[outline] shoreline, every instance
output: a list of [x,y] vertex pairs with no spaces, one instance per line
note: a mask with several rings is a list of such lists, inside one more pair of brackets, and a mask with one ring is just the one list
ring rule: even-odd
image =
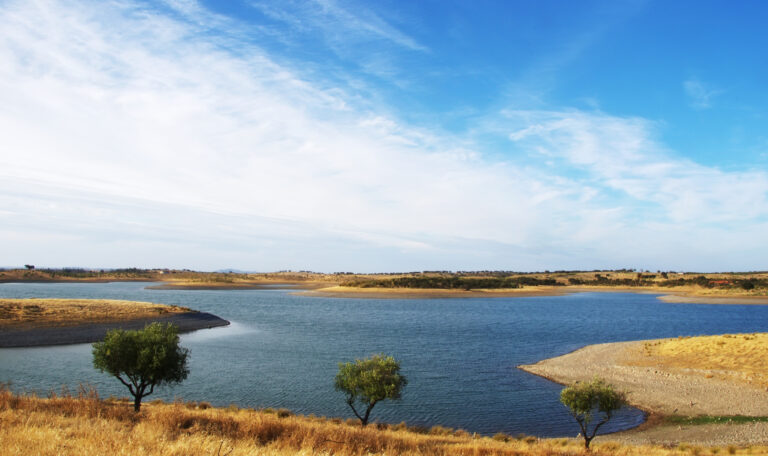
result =
[[102,340],[108,331],[114,329],[134,330],[141,329],[146,325],[153,322],[172,323],[179,327],[179,333],[186,333],[201,329],[207,329],[216,327],[227,326],[230,322],[210,313],[192,311],[155,317],[126,320],[118,322],[88,323],[69,326],[58,326],[39,327],[30,329],[0,330],[0,348],[16,348],[93,343]]
[[686,291],[641,287],[626,287],[552,286],[526,287],[515,289],[479,289],[471,290],[439,289],[397,288],[368,288],[333,286],[324,288],[313,289],[292,293],[298,295],[312,297],[337,298],[376,299],[426,299],[459,298],[518,297],[528,297],[561,296],[570,294],[595,292],[604,293],[621,293],[658,294],[657,299],[670,303],[740,305],[768,305],[768,296],[739,296],[697,295]]
[[717,416],[768,416],[768,398],[764,389],[751,385],[709,377],[692,369],[676,370],[655,366],[642,366],[633,364],[642,352],[645,343],[666,339],[647,340],[589,345],[563,355],[543,360],[533,364],[516,366],[521,370],[564,385],[579,381],[586,381],[596,376],[602,377],[618,389],[626,391],[629,404],[647,413],[646,422],[635,428],[598,437],[596,441],[616,441],[639,444],[655,443],[674,444],[681,442],[712,445],[742,444],[746,445],[768,442],[768,423],[760,422],[733,424],[680,425],[664,423],[664,417],[669,415],[690,416],[708,415]]
[[465,290],[447,289],[405,288],[366,288],[334,286],[292,293],[299,296],[337,298],[382,299],[430,299],[453,298],[502,297],[558,296],[568,294],[568,290],[558,290],[566,287],[534,287],[514,289],[500,289],[496,290],[484,289]]
[[163,282],[157,285],[152,285],[145,287],[145,289],[154,290],[273,290],[277,289],[306,290],[312,290],[320,288],[327,287],[328,283],[311,282],[307,283],[301,282],[235,282],[231,283],[223,282],[203,282],[199,283],[181,282]]
[[72,279],[35,279],[23,280],[2,278],[0,283],[99,283],[122,282],[151,282],[157,285],[148,285],[144,289],[157,290],[198,290],[205,291],[228,290],[257,290],[282,289],[295,290],[292,294],[310,297],[366,299],[424,299],[469,298],[524,297],[559,296],[586,292],[656,294],[658,299],[666,303],[729,305],[768,305],[768,296],[729,294],[701,294],[697,290],[653,287],[569,285],[559,286],[533,286],[511,289],[463,289],[348,287],[329,281],[262,280],[235,282],[189,282],[182,280],[165,280],[158,278]]

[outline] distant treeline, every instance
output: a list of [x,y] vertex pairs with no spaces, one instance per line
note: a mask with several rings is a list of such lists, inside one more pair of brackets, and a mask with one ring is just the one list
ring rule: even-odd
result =
[[363,279],[344,282],[340,285],[365,288],[422,288],[445,289],[486,289],[519,288],[523,286],[559,286],[564,284],[558,282],[554,279],[539,279],[531,277],[496,278],[473,278],[452,276],[442,277],[428,276],[424,277],[403,277],[387,279]]
[[[455,275],[447,276],[424,276],[371,279],[355,279],[342,282],[342,286],[366,288],[420,288],[443,289],[509,289],[520,288],[524,286],[562,286],[567,284],[553,278],[538,278],[527,276],[505,277],[470,277]],[[760,279],[756,278],[723,280],[708,278],[702,275],[690,278],[667,279],[667,274],[662,273],[659,281],[656,274],[644,274],[639,273],[633,278],[613,278],[599,274],[595,274],[594,279],[582,278],[568,278],[567,285],[630,286],[634,287],[650,286],[673,287],[695,285],[708,288],[739,288],[745,290],[749,290],[757,288],[768,288],[768,279]]]
[[768,279],[755,278],[741,279],[720,280],[712,279],[702,275],[689,279],[682,278],[666,280],[658,283],[659,286],[672,287],[690,285],[697,285],[709,288],[740,288],[746,290],[751,290],[757,288],[768,288]]
[[48,274],[53,278],[57,277],[64,278],[90,278],[113,277],[146,278],[151,278],[154,274],[153,270],[134,268],[111,269],[105,270],[95,270],[79,268],[62,268],[60,269],[37,269],[37,271],[43,272]]
[[662,280],[654,280],[657,276],[653,274],[640,274],[639,272],[635,278],[610,278],[596,273],[594,280],[589,280],[577,278],[569,278],[568,282],[572,285],[628,286],[648,286],[671,287],[690,286],[692,285],[709,288],[740,288],[745,290],[749,290],[757,288],[768,288],[768,279],[751,278],[747,279],[732,279],[724,280],[711,278],[701,275],[690,278],[686,278],[682,277],[673,279],[668,279],[666,273],[661,273]]

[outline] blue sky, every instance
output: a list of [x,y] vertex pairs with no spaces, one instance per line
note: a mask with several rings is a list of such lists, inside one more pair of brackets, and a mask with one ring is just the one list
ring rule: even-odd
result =
[[195,0],[139,1],[0,0],[0,253],[0,265],[38,264],[42,266],[235,268],[253,270],[382,271],[496,269],[518,270],[624,268],[712,271],[768,269],[768,110],[767,5],[757,1],[468,2]]

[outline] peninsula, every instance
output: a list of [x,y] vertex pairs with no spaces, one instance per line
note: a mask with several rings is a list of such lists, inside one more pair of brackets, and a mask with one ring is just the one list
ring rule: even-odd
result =
[[596,376],[603,378],[619,389],[627,392],[629,403],[649,413],[649,425],[601,438],[632,443],[663,443],[686,442],[710,445],[736,444],[749,445],[768,441],[768,371],[765,366],[768,355],[768,333],[735,334],[599,344],[588,346],[567,354],[530,365],[520,365],[520,369],[562,384],[588,380]]
[[139,329],[152,322],[163,322],[172,323],[179,327],[180,332],[189,332],[194,330],[229,325],[227,321],[208,313],[196,311],[183,307],[133,301],[97,299],[0,299],[0,347],[15,347],[89,343],[101,340],[110,329]]

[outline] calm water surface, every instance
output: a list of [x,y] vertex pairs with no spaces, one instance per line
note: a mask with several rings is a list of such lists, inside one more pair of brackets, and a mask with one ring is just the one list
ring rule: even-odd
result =
[[[454,427],[480,433],[525,433],[543,436],[577,435],[577,425],[557,399],[562,386],[518,370],[515,366],[566,353],[587,344],[664,337],[768,330],[768,306],[670,304],[657,300],[654,295],[623,293],[587,293],[554,297],[381,300],[314,298],[294,296],[283,290],[180,291],[174,290],[145,290],[146,283],[113,283],[105,284],[0,284],[0,297],[114,298],[182,305],[215,314],[232,322],[231,327],[205,330],[182,336],[182,344],[191,350],[190,376],[181,386],[160,389],[154,397],[212,402],[216,405],[236,404],[242,407],[285,407],[297,413],[347,417],[351,416],[341,393],[333,390],[333,379],[339,362],[383,352],[396,356],[409,380],[402,401],[380,403],[372,414],[379,421]],[[0,349],[0,382],[11,382],[15,390],[32,390],[43,393],[66,384],[74,390],[80,382],[93,384],[102,396],[127,396],[127,390],[116,380],[91,368],[90,344],[55,347]],[[630,408],[615,418],[609,431],[639,425],[643,413]]]

